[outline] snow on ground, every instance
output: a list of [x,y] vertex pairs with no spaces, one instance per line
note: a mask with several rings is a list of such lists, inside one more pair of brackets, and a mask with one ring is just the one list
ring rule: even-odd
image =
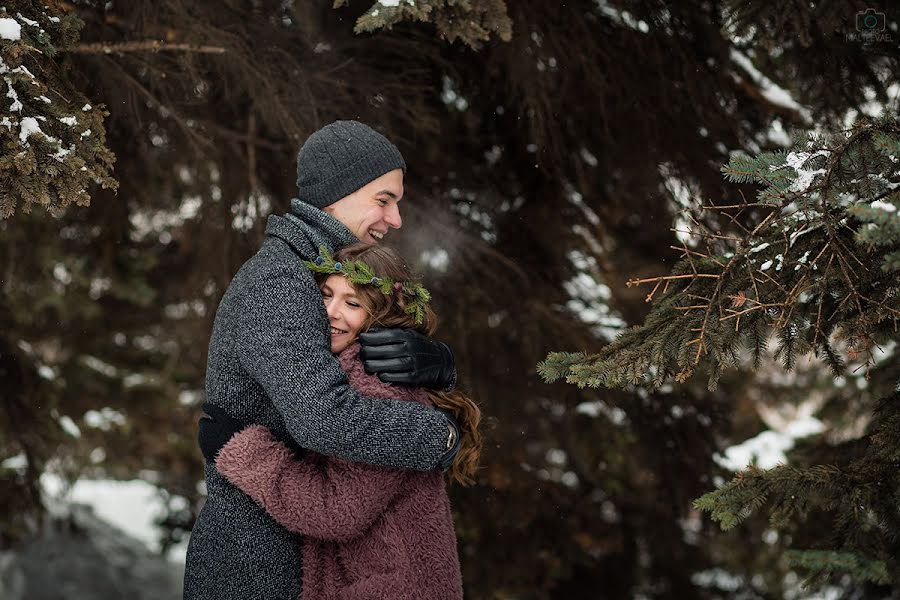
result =
[[[80,479],[68,490],[61,478],[49,473],[43,473],[40,482],[45,495],[60,502],[84,504],[92,508],[96,516],[143,543],[150,551],[160,552],[160,530],[154,521],[164,514],[166,508],[165,501],[161,496],[157,487],[146,481],[137,479],[129,481],[99,480]],[[183,564],[187,545],[186,541],[169,550],[166,557],[173,562]]]

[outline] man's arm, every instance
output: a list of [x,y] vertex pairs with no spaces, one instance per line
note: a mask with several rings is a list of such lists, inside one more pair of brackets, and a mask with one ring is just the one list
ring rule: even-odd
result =
[[426,471],[446,462],[448,431],[454,427],[440,412],[417,403],[377,400],[363,396],[350,387],[336,359],[331,355],[327,321],[320,293],[312,277],[284,272],[258,283],[244,298],[244,310],[240,322],[237,351],[243,368],[262,386],[284,419],[288,432],[299,445],[327,455],[336,455],[352,461]]
[[370,527],[402,489],[408,472],[347,462],[336,459],[325,459],[322,467],[296,457],[290,449],[274,438],[266,428],[255,424],[234,435],[220,451],[216,460],[217,469],[233,484],[247,494],[279,523],[290,531],[318,539],[342,542],[358,537]]

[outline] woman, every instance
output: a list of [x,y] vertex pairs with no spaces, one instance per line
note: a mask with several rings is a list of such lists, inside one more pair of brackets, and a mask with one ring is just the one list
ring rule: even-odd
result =
[[[302,599],[462,599],[462,584],[449,501],[441,473],[404,471],[362,464],[308,452],[300,458],[262,427],[255,424],[235,434],[220,450],[215,461],[218,470],[287,529],[303,535]],[[343,249],[332,258],[323,250],[315,262],[306,263],[317,275],[331,326],[331,344],[352,386],[368,396],[414,401],[451,411],[460,425],[460,449],[448,472],[450,478],[466,485],[472,483],[480,454],[479,409],[471,399],[458,392],[438,392],[394,386],[364,372],[356,337],[371,326],[409,327],[430,335],[436,327],[434,314],[427,305],[428,291],[410,279],[410,272],[398,255],[386,247],[357,244]],[[239,429],[220,420],[220,427]]]

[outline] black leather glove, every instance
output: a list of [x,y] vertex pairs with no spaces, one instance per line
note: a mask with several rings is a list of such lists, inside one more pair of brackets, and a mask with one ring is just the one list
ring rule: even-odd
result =
[[368,373],[377,373],[381,381],[440,390],[451,388],[456,381],[455,362],[452,352],[446,344],[422,335],[412,329],[373,329],[360,335],[361,350],[360,356]]
[[219,407],[207,402],[203,405],[202,410],[208,414],[199,420],[198,442],[201,450],[207,461],[214,463],[219,452],[234,434],[244,429],[248,425],[243,422],[232,417]]

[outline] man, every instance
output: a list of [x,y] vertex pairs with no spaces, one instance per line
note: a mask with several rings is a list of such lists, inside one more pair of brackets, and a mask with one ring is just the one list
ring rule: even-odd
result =
[[[206,386],[209,414],[264,425],[283,440],[322,453],[379,465],[421,470],[445,467],[452,461],[458,439],[457,425],[447,414],[410,402],[387,402],[364,397],[351,388],[336,359],[331,355],[329,325],[319,288],[302,261],[314,259],[323,244],[330,252],[360,240],[374,244],[402,225],[399,209],[406,165],[395,145],[359,121],[337,121],[312,134],[298,153],[298,194],[287,216],[269,216],[265,240],[259,252],[242,266],[220,302],[210,340]],[[301,588],[301,561],[298,540],[216,472],[214,464],[206,463],[207,501],[193,529],[187,554],[184,595],[186,599],[296,599]],[[362,340],[365,366],[386,381],[443,389],[453,385],[455,378],[452,354],[445,345],[410,331],[382,330]]]

